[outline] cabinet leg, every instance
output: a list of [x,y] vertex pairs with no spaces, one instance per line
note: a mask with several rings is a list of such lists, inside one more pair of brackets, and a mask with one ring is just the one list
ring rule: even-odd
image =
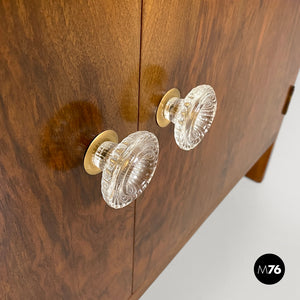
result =
[[263,179],[266,171],[267,167],[272,151],[274,144],[274,142],[258,160],[247,173],[246,176],[247,177],[257,182],[262,182]]

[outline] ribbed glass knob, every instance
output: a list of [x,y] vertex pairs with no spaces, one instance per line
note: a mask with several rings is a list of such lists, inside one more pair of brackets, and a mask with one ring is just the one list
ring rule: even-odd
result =
[[[113,208],[118,209],[126,206],[139,197],[148,185],[152,178],[157,164],[159,149],[158,141],[155,135],[146,131],[139,131],[129,135],[123,140],[119,144],[112,139],[101,139],[101,135],[105,134],[105,132],[100,135],[100,143],[94,140],[89,148],[94,149],[91,154],[89,163],[95,168],[102,172],[101,189],[103,197],[107,204]],[[84,165],[88,173],[89,164],[88,163]]]
[[201,85],[192,89],[187,96],[183,99],[180,98],[180,93],[177,89],[173,89],[166,93],[160,104],[157,113],[157,122],[163,128],[171,122],[175,124],[174,135],[177,145],[184,150],[190,150],[196,147],[200,143],[211,126],[214,119],[217,107],[217,102],[215,93],[212,87],[208,85]]

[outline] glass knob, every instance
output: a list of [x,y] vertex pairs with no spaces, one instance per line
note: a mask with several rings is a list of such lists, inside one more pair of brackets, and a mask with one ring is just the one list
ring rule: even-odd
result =
[[159,147],[158,141],[155,135],[147,131],[138,131],[129,135],[119,143],[117,134],[112,130],[107,130],[97,136],[89,146],[86,152],[84,160],[84,168],[88,174],[93,175],[102,172],[101,189],[103,197],[107,204],[111,207],[117,209],[127,206],[138,197],[141,195],[150,182],[155,171],[158,159]]
[[171,122],[175,124],[174,133],[175,140],[179,148],[185,150],[190,150],[196,147],[200,143],[211,126],[214,119],[217,107],[217,102],[215,93],[212,87],[208,85],[201,85],[192,89],[184,99],[181,99],[179,90],[174,88],[170,90],[165,94],[160,103],[157,111],[156,118],[157,122],[160,127],[165,127]]

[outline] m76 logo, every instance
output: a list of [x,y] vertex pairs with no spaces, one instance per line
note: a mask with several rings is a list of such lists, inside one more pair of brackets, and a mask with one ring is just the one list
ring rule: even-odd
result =
[[261,283],[271,285],[269,284],[274,284],[278,282],[283,278],[285,271],[285,266],[282,260],[279,256],[276,255],[271,253],[267,253],[259,257],[256,261],[254,265],[254,269],[253,270],[256,277]]
[[274,273],[276,274],[280,274],[282,271],[280,267],[280,265],[265,265],[263,266],[259,265],[257,270],[257,274],[270,274]]

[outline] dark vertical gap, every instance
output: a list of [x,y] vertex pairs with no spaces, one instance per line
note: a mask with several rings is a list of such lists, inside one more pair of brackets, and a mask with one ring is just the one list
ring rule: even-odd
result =
[[288,92],[284,105],[282,109],[282,114],[285,115],[287,113],[290,102],[292,98],[294,92],[295,86],[291,85],[289,88]]
[[[137,132],[139,129],[140,107],[140,100],[141,80],[141,67],[142,47],[142,43],[143,15],[143,0],[141,0],[141,6],[140,25],[140,42],[139,63],[138,82],[138,105],[137,124]],[[131,294],[135,293],[134,292],[134,269],[135,249],[135,236],[136,216],[136,201],[134,201],[134,214],[133,233],[133,247],[132,266],[132,279]]]
[[141,81],[141,66],[142,48],[142,38],[143,20],[143,0],[141,0],[141,15],[140,22],[141,26],[140,27],[140,44],[139,61],[139,67],[138,90],[138,106],[137,123],[137,130],[139,130],[139,126],[140,110],[140,99]]

